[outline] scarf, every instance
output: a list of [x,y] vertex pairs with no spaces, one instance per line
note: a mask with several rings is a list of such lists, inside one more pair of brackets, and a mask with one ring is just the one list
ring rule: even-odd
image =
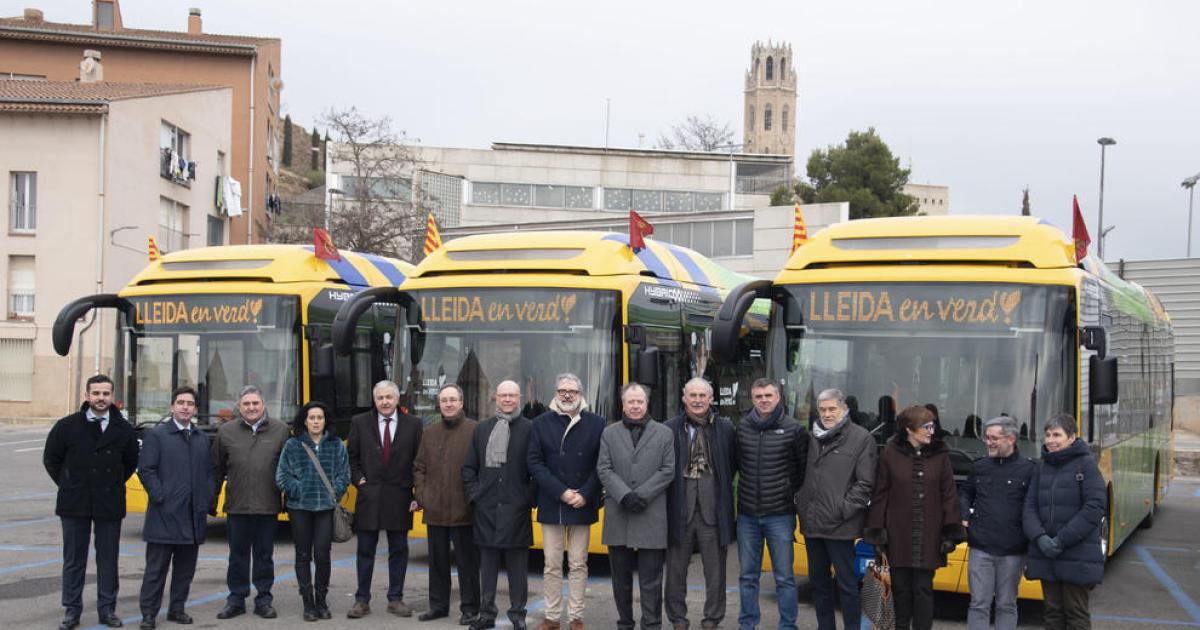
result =
[[623,416],[622,422],[626,429],[630,431],[632,442],[635,449],[644,431],[646,424],[649,420],[649,416],[644,416],[641,421],[635,421]]
[[822,422],[819,418],[813,426],[813,434],[817,439],[819,441],[824,441],[827,436],[832,436],[847,420],[849,416],[845,416],[834,425],[834,426],[826,430]]
[[507,453],[510,437],[511,421],[520,416],[519,409],[510,414],[497,410],[496,415],[497,421],[488,439],[485,450],[485,468],[498,468],[507,463]]
[[704,474],[711,472],[708,461],[708,437],[706,430],[711,421],[711,411],[708,417],[698,419],[687,414],[686,419],[692,434],[690,442],[687,466],[684,472],[684,478],[698,479]]
[[756,407],[750,411],[749,419],[753,427],[757,430],[762,431],[776,424],[782,418],[784,411],[784,405],[781,401],[766,419],[761,418]]
[[465,416],[465,412],[461,410],[457,415],[447,417],[443,415],[441,420],[450,428],[456,428]]

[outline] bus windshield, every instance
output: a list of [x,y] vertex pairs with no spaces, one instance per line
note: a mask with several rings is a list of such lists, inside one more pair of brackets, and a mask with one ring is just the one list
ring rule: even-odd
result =
[[467,289],[409,291],[419,309],[397,335],[395,366],[399,367],[397,382],[405,393],[412,413],[430,422],[438,418],[436,399],[438,390],[444,383],[455,383],[464,389],[464,410],[467,416],[481,420],[494,414],[494,389],[503,380],[515,380],[521,387],[525,416],[536,417],[554,397],[555,376],[566,371],[579,375],[590,410],[606,418],[616,411],[615,395],[620,383],[620,301],[618,292],[576,289],[538,288],[471,288]]
[[226,295],[194,295],[131,296],[134,312],[121,317],[117,354],[118,398],[123,401],[125,414],[135,426],[156,423],[169,414],[170,392],[179,385],[190,385],[198,391],[196,423],[201,427],[213,427],[237,415],[236,401],[240,388],[251,383],[261,389],[269,416],[289,422],[300,405],[300,353],[299,298],[292,296],[232,294]]
[[894,432],[894,414],[911,405],[935,406],[942,436],[950,448],[956,473],[965,474],[971,461],[985,454],[981,423],[1000,414],[1014,417],[1020,429],[1018,447],[1024,456],[1039,457],[1040,428],[1048,416],[1062,412],[1075,416],[1076,355],[1074,297],[1070,287],[999,284],[936,283],[806,284],[784,287],[783,331],[774,325],[768,351],[772,372],[783,379],[790,408],[800,420],[816,421],[814,398],[824,389],[837,388],[847,394],[853,420],[872,431],[880,443]]

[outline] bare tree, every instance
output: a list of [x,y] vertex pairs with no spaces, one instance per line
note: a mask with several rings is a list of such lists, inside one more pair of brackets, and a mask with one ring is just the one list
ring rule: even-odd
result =
[[673,125],[668,132],[660,134],[655,146],[656,149],[673,150],[704,151],[709,152],[733,144],[734,133],[730,123],[719,123],[710,116],[706,116],[702,119],[695,115],[689,115],[683,123]]
[[[431,205],[418,186],[420,162],[403,131],[393,131],[390,116],[371,118],[352,107],[344,110],[329,109],[319,121],[328,128],[334,142],[328,146],[332,164],[343,164],[340,194],[331,195],[330,233],[337,247],[413,260],[420,252],[426,213]],[[287,212],[264,228],[264,235],[272,242],[309,242],[312,237],[312,228],[324,226],[324,204],[291,204]]]

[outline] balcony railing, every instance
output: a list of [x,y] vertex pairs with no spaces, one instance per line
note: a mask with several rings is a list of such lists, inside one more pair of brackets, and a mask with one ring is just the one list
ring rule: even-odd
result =
[[36,229],[36,207],[30,204],[22,203],[14,200],[9,203],[10,211],[10,231],[15,232],[34,232]]
[[9,306],[9,319],[29,319],[34,317],[35,313],[35,292],[27,291],[14,291],[10,293]]

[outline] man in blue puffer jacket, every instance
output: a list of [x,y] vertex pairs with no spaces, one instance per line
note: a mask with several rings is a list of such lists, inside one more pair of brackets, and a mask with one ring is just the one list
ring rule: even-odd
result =
[[1049,629],[1076,629],[1091,628],[1088,601],[1090,590],[1102,581],[1105,558],[1100,546],[1101,522],[1107,510],[1107,495],[1105,481],[1086,443],[1076,440],[1075,419],[1071,415],[1057,414],[1045,423],[1042,463],[1032,481],[1025,501],[1023,526],[1026,537],[1030,540],[1026,577],[1043,581],[1045,626]]

